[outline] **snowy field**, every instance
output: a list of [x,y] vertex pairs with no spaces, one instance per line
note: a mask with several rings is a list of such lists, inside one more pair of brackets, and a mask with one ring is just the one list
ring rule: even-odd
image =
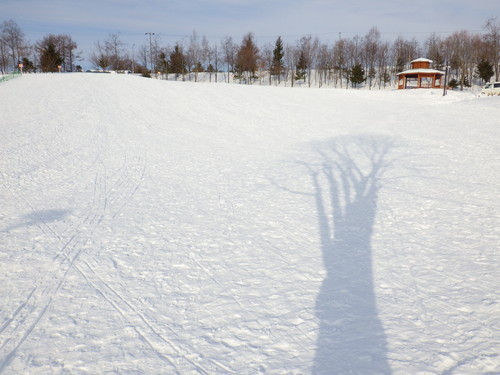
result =
[[322,374],[474,375],[500,373],[499,243],[500,239],[500,97],[482,97],[469,93],[423,90],[397,91],[286,88],[161,81],[121,75],[51,74],[26,76],[0,84],[0,374]]

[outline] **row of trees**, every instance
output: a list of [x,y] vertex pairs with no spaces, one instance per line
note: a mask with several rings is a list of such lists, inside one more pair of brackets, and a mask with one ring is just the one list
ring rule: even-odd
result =
[[81,53],[77,51],[77,43],[68,35],[56,35],[50,34],[46,36],[32,45],[26,42],[24,34],[18,25],[11,19],[0,24],[0,72],[3,73],[16,70],[18,69],[19,64],[23,64],[23,70],[29,72],[39,70],[43,72],[56,72],[60,69],[63,71],[74,71],[80,67],[75,64],[81,60]]
[[91,61],[102,69],[133,69],[134,61],[136,70],[152,71],[165,78],[172,75],[176,78],[198,81],[199,72],[206,72],[210,81],[222,72],[228,82],[232,79],[242,83],[281,84],[293,85],[298,84],[341,87],[355,86],[363,82],[370,88],[390,85],[395,78],[395,74],[409,68],[409,61],[419,57],[426,57],[433,60],[433,68],[443,70],[447,66],[458,85],[463,88],[474,82],[481,84],[488,81],[494,76],[500,80],[500,24],[495,18],[485,22],[484,34],[474,34],[467,31],[456,31],[444,39],[433,33],[421,45],[415,38],[407,39],[400,36],[392,42],[382,40],[380,32],[375,26],[366,35],[338,39],[333,44],[323,43],[316,36],[304,36],[292,44],[285,44],[280,36],[274,43],[258,46],[252,33],[246,34],[238,45],[230,36],[218,43],[210,44],[205,36],[201,37],[195,32],[184,42],[178,42],[171,46],[162,47],[159,37],[141,47],[136,55],[131,58],[118,34],[112,34],[103,42],[98,42]]
[[[172,46],[162,46],[158,35],[137,49],[132,44],[132,51],[118,34],[111,34],[103,41],[97,42],[89,57],[93,65],[104,70],[130,70],[144,74],[155,73],[165,78],[172,77],[197,81],[200,72],[208,73],[209,80],[219,81],[220,73],[228,83],[231,79],[244,83],[279,84],[292,85],[299,84],[341,87],[355,86],[363,82],[368,88],[390,85],[395,78],[395,74],[408,68],[411,60],[420,57],[426,57],[433,60],[433,68],[444,70],[446,65],[451,68],[451,74],[462,88],[474,82],[481,84],[494,76],[500,80],[500,23],[496,18],[486,21],[483,34],[474,34],[467,31],[456,31],[444,39],[433,33],[421,44],[415,38],[407,39],[401,36],[392,42],[385,41],[375,26],[366,35],[339,39],[332,43],[321,42],[318,37],[307,35],[290,44],[285,44],[280,36],[274,43],[258,46],[252,33],[246,34],[240,43],[236,43],[230,36],[217,43],[209,43],[205,36],[201,37],[195,32],[186,40],[178,41]],[[48,35],[30,47],[24,40],[24,35],[15,22],[11,20],[0,23],[0,68],[2,72],[15,68],[21,61],[26,69],[38,69],[45,72],[57,71],[60,65],[64,71],[75,71],[78,67],[76,63],[82,59],[76,44],[69,35]]]

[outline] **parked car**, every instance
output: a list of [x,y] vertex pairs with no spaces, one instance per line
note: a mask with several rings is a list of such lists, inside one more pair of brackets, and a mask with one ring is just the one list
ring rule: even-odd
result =
[[492,82],[494,83],[489,83],[485,85],[481,92],[483,94],[485,94],[489,96],[492,95],[500,95],[500,82]]

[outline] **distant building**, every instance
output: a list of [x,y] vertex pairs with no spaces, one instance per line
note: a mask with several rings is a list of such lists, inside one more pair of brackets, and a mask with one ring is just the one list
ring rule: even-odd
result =
[[398,89],[428,88],[442,88],[444,83],[444,78],[445,72],[429,68],[432,60],[421,58],[415,60],[411,61],[411,69],[397,74],[398,78]]

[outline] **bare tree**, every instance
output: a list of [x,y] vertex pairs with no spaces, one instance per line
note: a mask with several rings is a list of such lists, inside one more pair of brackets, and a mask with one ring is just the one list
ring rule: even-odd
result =
[[67,35],[57,35],[57,41],[56,43],[60,54],[62,59],[62,67],[63,71],[72,72],[75,68],[75,62],[81,59],[80,53],[76,51],[77,47],[77,43],[72,40],[71,36]]
[[111,66],[111,58],[108,53],[105,47],[99,41],[95,43],[94,49],[91,53],[89,57],[89,60],[93,63],[95,67],[98,67],[105,71]]
[[500,80],[500,21],[496,18],[490,18],[486,23],[485,28],[487,32],[485,35],[485,39],[487,43],[488,56],[488,60],[492,62],[495,73],[496,81]]
[[330,76],[330,72],[332,67],[330,50],[327,44],[320,44],[317,51],[316,68],[316,72],[318,76],[317,81],[320,88],[323,84],[327,84]]
[[229,83],[230,82],[229,75],[230,72],[234,72],[236,59],[237,47],[233,41],[231,37],[226,37],[222,42],[223,59],[225,64],[227,65],[228,78],[227,82]]
[[119,34],[109,34],[108,38],[102,43],[98,41],[90,55],[90,60],[95,66],[105,70],[109,68],[113,70],[125,70],[130,66],[130,62],[127,57],[124,47],[125,44],[120,40]]
[[109,56],[111,69],[116,70],[123,70],[127,68],[127,64],[124,58],[124,42],[122,42],[120,38],[119,33],[109,34],[108,38],[104,42],[104,49],[107,55]]
[[393,65],[395,74],[409,68],[410,66],[410,62],[418,57],[419,57],[420,52],[418,43],[414,37],[412,40],[405,40],[402,36],[398,36],[394,42],[392,47]]
[[[476,64],[473,57],[473,41],[472,37],[468,31],[464,30],[455,32],[448,37],[445,41],[448,47],[449,54],[449,62],[451,67],[456,73],[459,79],[461,90],[466,86],[470,84],[469,72],[473,70]],[[474,65],[472,69],[470,69],[470,64]]]
[[0,24],[0,36],[1,44],[0,53],[2,53],[2,61],[7,64],[3,66],[3,70],[15,70],[22,59],[23,55],[25,55],[27,51],[27,46],[25,40],[25,35],[17,24],[17,23],[12,20],[8,20]]
[[261,59],[262,69],[263,71],[267,71],[269,79],[269,85],[272,85],[272,79],[273,75],[270,73],[272,73],[273,65],[273,47],[271,44],[267,43],[261,49]]
[[206,67],[205,71],[208,71],[209,75],[209,81],[211,82],[212,75],[213,69],[212,61],[214,57],[214,52],[209,43],[208,40],[205,35],[202,37],[201,46],[201,54],[200,52],[201,60],[201,65]]
[[424,43],[424,53],[423,51],[424,56],[433,61],[432,67],[439,70],[443,69],[445,61],[444,60],[444,51],[445,49],[443,45],[443,40],[433,32],[429,37]]
[[376,27],[372,27],[367,34],[363,39],[363,50],[365,70],[368,74],[368,79],[369,87],[371,90],[373,80],[376,76],[376,72],[375,68],[376,64],[376,59],[378,56],[378,51],[380,47],[380,33]]
[[387,42],[382,42],[379,46],[377,53],[378,68],[379,78],[379,90],[383,82],[384,89],[386,86],[386,84],[390,83],[392,75],[391,76],[389,67],[390,59],[390,44]]
[[472,34],[471,37],[471,58],[468,64],[468,76],[472,85],[473,79],[476,78],[478,79],[478,85],[482,84],[480,77],[476,74],[477,72],[476,68],[479,63],[484,60],[485,52],[485,44],[484,38],[480,35],[476,34]]
[[206,49],[208,66],[207,69],[209,72],[209,77],[210,83],[212,80],[212,75],[214,72],[215,76],[215,82],[218,82],[219,64],[222,58],[220,48],[219,50],[218,46],[216,42],[213,46],[208,45],[207,43]]
[[7,70],[9,65],[9,60],[10,62],[9,55],[7,45],[1,35],[0,37],[0,73],[4,74]]
[[160,46],[161,42],[161,38],[160,35],[156,34],[153,33],[149,47],[150,48],[150,52],[149,58],[153,60],[150,61],[151,65],[152,73],[156,73],[160,70],[161,71],[158,66],[159,59],[159,55],[162,51],[162,48]]
[[214,44],[215,58],[215,81],[218,82],[218,78],[217,76],[219,71],[220,71],[219,67],[219,63],[220,63],[222,57],[221,52],[218,47],[217,44]]
[[189,45],[187,50],[185,54],[185,58],[188,72],[188,79],[191,80],[191,71],[195,70],[194,71],[195,83],[198,78],[198,73],[199,69],[198,68],[200,64],[202,51],[201,51],[199,39],[197,32],[193,31],[189,39]]
[[141,64],[143,71],[148,70],[148,63],[149,55],[148,48],[146,45],[142,45],[139,49],[138,54],[138,60],[140,66]]
[[287,80],[290,79],[291,85],[293,87],[295,82],[296,68],[299,58],[300,53],[297,47],[292,45],[285,45],[285,53],[284,57],[285,65],[285,81],[289,81]]
[[298,45],[299,49],[303,54],[305,61],[307,73],[308,86],[311,87],[311,72],[313,67],[315,63],[316,55],[319,44],[319,40],[317,37],[313,39],[311,35],[303,36],[299,41]]
[[333,48],[333,59],[334,69],[338,74],[335,75],[335,81],[334,85],[337,87],[338,78],[340,78],[340,86],[342,89],[342,81],[344,74],[344,72],[347,68],[347,44],[345,39],[339,39],[335,44]]

